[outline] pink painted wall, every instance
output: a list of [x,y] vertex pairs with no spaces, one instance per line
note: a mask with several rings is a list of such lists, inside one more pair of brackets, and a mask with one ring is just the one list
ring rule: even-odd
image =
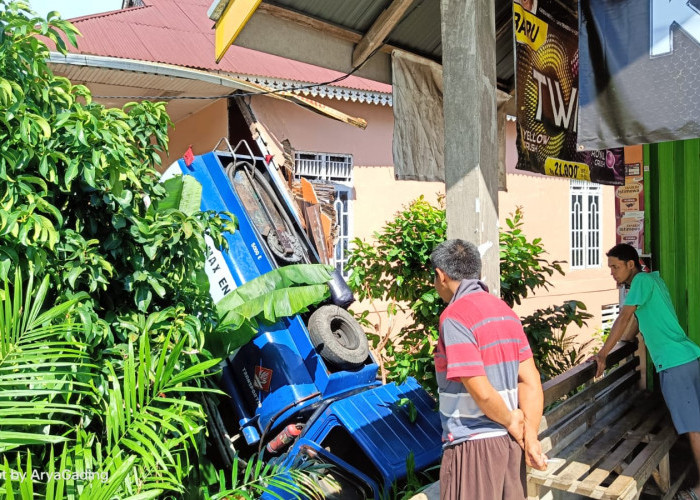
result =
[[354,102],[316,98],[320,102],[353,116],[364,118],[369,123],[365,130],[311,112],[297,105],[263,96],[252,97],[251,106],[256,116],[280,141],[288,138],[295,150],[352,154],[355,166],[382,166],[393,165],[392,154],[393,114],[392,107]]

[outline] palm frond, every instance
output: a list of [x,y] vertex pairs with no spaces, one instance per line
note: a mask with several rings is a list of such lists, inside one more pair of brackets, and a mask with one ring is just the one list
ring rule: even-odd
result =
[[212,390],[195,384],[197,379],[205,377],[210,369],[218,363],[218,359],[195,363],[183,370],[185,336],[177,343],[171,342],[171,334],[167,335],[159,354],[153,355],[149,335],[141,335],[137,352],[133,343],[129,343],[122,370],[123,374],[119,376],[113,364],[107,363],[110,386],[106,396],[105,424],[106,435],[104,456],[100,457],[99,472],[110,477],[108,482],[93,480],[85,489],[86,498],[111,498],[117,493],[120,498],[151,498],[165,491],[180,492],[188,471],[186,449],[197,451],[197,434],[204,429],[205,416],[201,404],[187,398],[188,393]]
[[218,477],[217,491],[213,494],[208,491],[204,491],[204,497],[209,500],[222,500],[229,497],[245,499],[259,498],[263,493],[275,498],[289,498],[289,495],[300,500],[313,499],[324,499],[324,494],[318,482],[319,474],[327,470],[329,465],[310,462],[295,461],[291,464],[285,463],[266,463],[258,456],[254,455],[246,463],[236,455],[234,458],[229,479],[220,471]]
[[87,297],[82,293],[69,300],[58,304],[42,312],[49,288],[48,276],[35,289],[31,272],[26,290],[18,268],[13,284],[5,280],[1,296],[0,323],[0,454],[24,445],[41,444],[54,444],[66,441],[71,428],[85,411],[80,401],[95,394],[89,379],[96,367],[88,361],[87,345],[71,338],[75,333],[83,331],[83,325],[73,322],[73,308]]

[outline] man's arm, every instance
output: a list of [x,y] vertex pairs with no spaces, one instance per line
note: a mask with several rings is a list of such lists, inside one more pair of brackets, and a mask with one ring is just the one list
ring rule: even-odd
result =
[[483,413],[490,419],[504,426],[507,430],[522,447],[523,445],[523,412],[519,409],[509,410],[504,400],[491,384],[485,375],[469,377],[462,377],[461,380],[468,391]]
[[541,450],[541,445],[538,438],[539,427],[543,412],[543,404],[544,400],[540,376],[532,357],[520,363],[518,373],[518,399],[520,408],[524,415],[524,443],[525,457],[527,465],[542,470],[546,469],[545,457]]
[[621,338],[622,341],[630,341],[634,339],[639,332],[639,327],[636,315],[633,315],[629,322],[627,327],[624,332]]
[[608,337],[600,351],[593,357],[597,363],[597,368],[596,377],[600,377],[604,373],[605,367],[605,362],[608,354],[617,343],[630,328],[630,323],[633,319],[637,306],[633,305],[624,305],[612,327]]

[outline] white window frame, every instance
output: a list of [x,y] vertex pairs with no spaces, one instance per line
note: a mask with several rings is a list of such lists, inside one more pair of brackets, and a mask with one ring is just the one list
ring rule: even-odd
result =
[[[346,202],[337,198],[334,202],[334,206],[336,214],[336,221],[339,229],[338,234],[338,240],[334,248],[333,263],[343,276],[347,278],[349,274],[347,263],[351,248],[351,244],[353,237],[353,199],[352,201],[353,187],[345,184],[338,183],[334,183],[337,194],[344,193]],[[343,216],[345,216],[345,223],[343,223]]]
[[[569,238],[570,242],[569,265],[572,270],[581,269],[600,268],[602,264],[602,237],[603,233],[602,220],[602,188],[600,184],[577,180],[570,180],[569,209]],[[580,204],[576,205],[575,197],[580,196]],[[592,206],[595,212],[590,211]]]
[[[337,196],[334,205],[336,216],[336,222],[339,228],[338,237],[331,259],[334,266],[341,271],[344,277],[348,276],[349,272],[346,266],[353,236],[353,159],[352,155],[332,153],[321,153],[302,151],[295,151],[294,179],[304,178],[310,181],[321,181],[334,186],[336,193],[343,193],[346,200],[345,205]],[[347,223],[343,224],[343,215]]]

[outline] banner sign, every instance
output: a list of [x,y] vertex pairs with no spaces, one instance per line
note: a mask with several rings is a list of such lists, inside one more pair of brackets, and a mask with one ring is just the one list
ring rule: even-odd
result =
[[626,243],[632,245],[640,255],[644,252],[644,207],[643,170],[640,163],[625,165],[626,176],[624,185],[615,188],[616,235],[616,243]]
[[660,142],[700,137],[700,3],[696,0],[580,0],[580,75],[579,144],[587,149]]
[[578,50],[578,21],[575,1],[568,8],[563,2],[555,0],[524,0],[513,5],[516,52],[517,141],[518,161],[516,168],[554,176],[617,185],[624,184],[624,153],[622,148],[605,151],[577,152],[578,83],[579,73]]

